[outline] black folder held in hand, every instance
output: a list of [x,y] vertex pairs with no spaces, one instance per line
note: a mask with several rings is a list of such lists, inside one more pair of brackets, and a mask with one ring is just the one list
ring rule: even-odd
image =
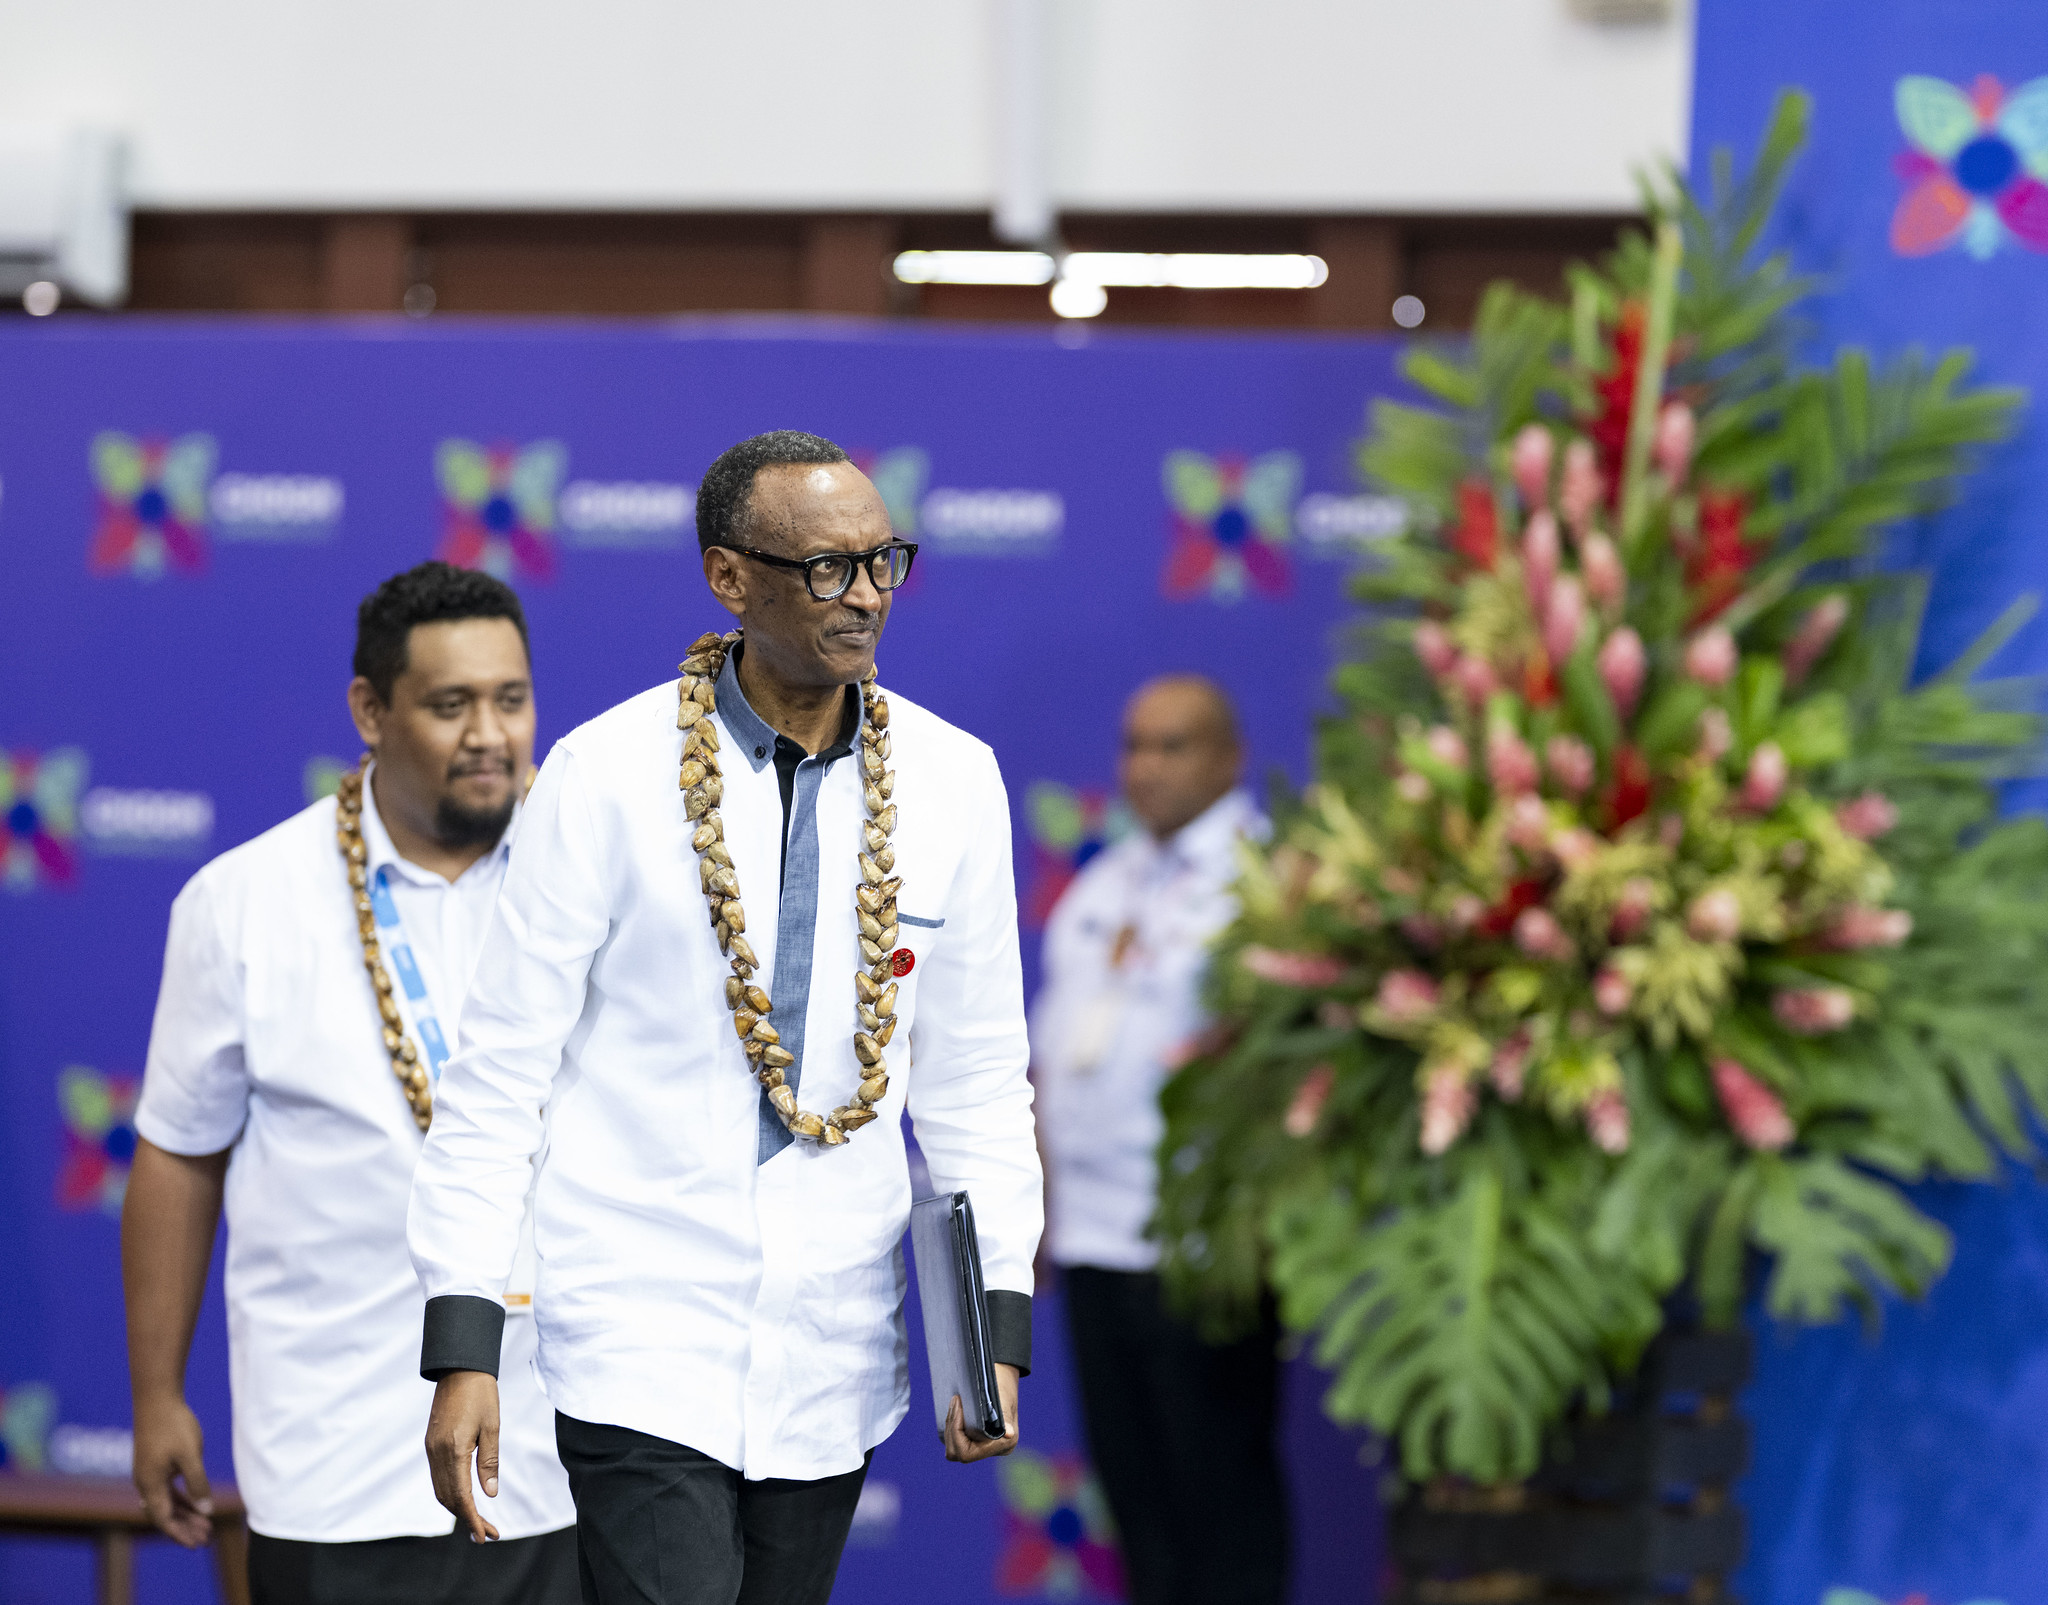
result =
[[1000,1438],[1005,1430],[993,1364],[981,1261],[969,1194],[962,1191],[913,1202],[910,1227],[938,1427],[943,1434],[954,1396],[961,1400],[966,1434],[975,1441]]

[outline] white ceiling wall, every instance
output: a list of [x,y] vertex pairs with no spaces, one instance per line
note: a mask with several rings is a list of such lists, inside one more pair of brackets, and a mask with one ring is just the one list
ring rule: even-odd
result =
[[[283,0],[0,0],[0,129],[108,125],[129,135],[136,203],[174,208],[986,208],[992,199],[994,62],[988,0]],[[1606,210],[1632,205],[1634,166],[1684,150],[1691,77],[1691,17],[1640,28],[1598,28],[1571,18],[1565,0],[1053,0],[1055,183],[1061,205],[1124,210]]]

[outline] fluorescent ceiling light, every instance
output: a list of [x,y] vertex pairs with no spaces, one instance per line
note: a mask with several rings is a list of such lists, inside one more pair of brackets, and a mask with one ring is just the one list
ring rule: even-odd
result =
[[[1196,289],[1308,289],[1326,282],[1327,266],[1321,258],[1310,255],[1270,254],[1073,252],[1064,259],[1063,279],[1106,287],[1166,287]],[[1048,253],[1027,251],[908,251],[895,258],[894,271],[900,281],[913,284],[1041,285],[1054,279],[1054,260]]]

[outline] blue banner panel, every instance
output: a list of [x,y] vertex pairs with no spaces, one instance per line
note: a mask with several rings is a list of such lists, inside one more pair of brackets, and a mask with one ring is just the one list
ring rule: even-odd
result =
[[[1700,176],[1714,146],[1750,153],[1780,85],[1801,85],[1814,96],[1813,143],[1795,171],[1774,239],[1824,282],[1811,311],[1816,356],[1849,342],[1890,358],[1909,346],[1976,349],[1980,379],[2044,389],[2048,357],[2048,10],[2024,0],[1705,0],[1700,12],[1693,171]],[[1758,1428],[1757,1466],[1745,1489],[1754,1547],[1741,1592],[1757,1605],[1859,1605],[1913,1598],[1932,1605],[2048,1599],[2048,1457],[2040,1428],[2048,1416],[2048,1193],[2020,1174],[2000,1190],[1928,1186],[1918,1199],[1956,1232],[1955,1268],[1922,1307],[1886,1308],[1881,1332],[1764,1333],[1751,1406]],[[2037,405],[1952,511],[1900,534],[1896,560],[1931,572],[1933,586],[1921,667],[1930,671],[1954,659],[2019,593],[2048,591],[2048,446]],[[2037,619],[1996,658],[1993,674],[2048,669],[2048,629]],[[2013,805],[2040,807],[2048,793],[2038,781],[2013,788]]]
[[[883,488],[899,531],[924,546],[880,654],[886,683],[993,743],[1010,783],[1032,971],[1038,922],[1072,870],[1120,824],[1112,799],[1118,710],[1143,677],[1177,668],[1210,672],[1239,698],[1255,766],[1299,775],[1347,608],[1341,585],[1358,545],[1399,510],[1358,491],[1349,462],[1368,402],[1393,384],[1391,342],[970,332],[791,322],[657,325],[327,324],[60,320],[0,328],[0,1233],[7,1272],[0,1336],[0,1438],[6,1463],[84,1472],[125,1466],[128,1417],[115,1223],[171,897],[202,862],[299,809],[357,755],[344,704],[356,602],[384,576],[435,554],[493,569],[519,588],[532,626],[542,743],[671,673],[689,640],[724,621],[701,587],[691,518],[696,478],[723,447],[761,429],[801,426],[842,442]],[[880,1455],[838,1598],[883,1602],[1102,1597],[1113,1582],[1068,1391],[1057,1299],[1046,1299],[1025,1416],[1029,1458],[966,1469],[943,1465],[920,1403]],[[1298,1599],[1365,1602],[1379,1583],[1374,1471],[1316,1414],[1317,1378],[1298,1368],[1289,1380],[1289,1455],[1301,1509]],[[0,1543],[0,1600],[57,1602],[86,1594],[82,1548]],[[192,1357],[191,1388],[216,1474],[229,1475],[225,1342],[217,1279]],[[143,1598],[208,1598],[204,1560],[146,1548]]]

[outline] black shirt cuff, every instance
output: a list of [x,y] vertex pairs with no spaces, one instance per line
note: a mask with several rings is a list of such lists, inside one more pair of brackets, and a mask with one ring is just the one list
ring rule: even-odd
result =
[[1032,1333],[1030,1295],[1011,1291],[991,1290],[985,1294],[990,1336],[991,1361],[1016,1367],[1021,1375],[1028,1375],[1031,1368]]
[[436,1383],[448,1373],[460,1370],[481,1371],[497,1377],[506,1309],[499,1300],[467,1295],[447,1295],[431,1298],[426,1302],[420,1374]]

